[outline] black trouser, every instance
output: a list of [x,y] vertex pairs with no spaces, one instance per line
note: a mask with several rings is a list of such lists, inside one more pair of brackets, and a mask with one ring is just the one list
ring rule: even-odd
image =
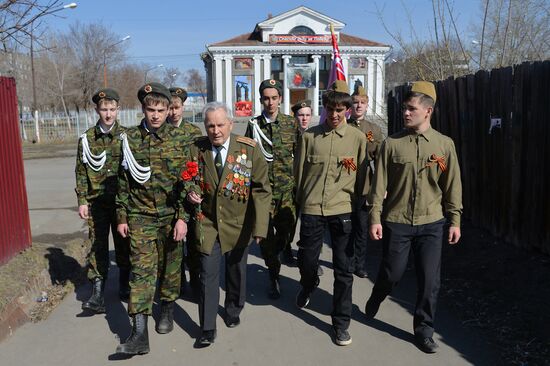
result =
[[383,229],[383,256],[379,272],[371,297],[372,301],[381,302],[390,293],[400,280],[406,268],[411,248],[414,254],[417,284],[417,297],[414,315],[414,334],[423,337],[432,337],[434,330],[434,322],[438,292],[440,287],[440,273],[443,232],[445,219],[433,223],[415,226],[404,224],[385,222]]
[[300,239],[298,253],[298,264],[301,276],[300,283],[306,292],[311,292],[318,286],[319,280],[317,273],[318,265],[325,229],[329,231],[332,245],[334,277],[332,322],[334,327],[338,329],[345,329],[349,327],[352,309],[353,261],[353,244],[350,239],[352,230],[351,213],[329,216],[301,214]]
[[[221,259],[222,255],[219,241],[217,239],[210,255],[200,253],[201,270],[200,274],[201,292],[199,303],[199,309],[200,325],[202,330],[212,330],[216,329],[216,319],[219,301],[219,280]],[[246,298],[246,271],[248,251],[248,247],[236,248],[224,254],[225,258],[225,283],[226,293],[224,305],[226,315],[233,317],[238,317],[243,308]]]
[[354,219],[353,226],[354,255],[354,266],[355,271],[361,270],[366,271],[367,244],[368,236],[368,210],[365,204],[365,199],[363,199],[361,205],[359,205],[354,213],[353,218]]

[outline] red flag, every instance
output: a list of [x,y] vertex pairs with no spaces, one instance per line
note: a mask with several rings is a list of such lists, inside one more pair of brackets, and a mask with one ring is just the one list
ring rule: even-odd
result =
[[[329,74],[328,86],[330,86],[337,80],[341,80],[346,81],[342,60],[340,55],[337,41],[336,36],[334,33],[333,25],[331,23],[330,26],[331,34],[332,38],[333,54],[333,58],[331,66],[331,70]],[[320,117],[320,124],[324,123],[326,117],[326,113],[324,107]]]

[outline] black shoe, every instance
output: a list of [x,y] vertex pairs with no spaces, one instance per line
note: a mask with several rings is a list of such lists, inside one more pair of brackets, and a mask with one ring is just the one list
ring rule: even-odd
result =
[[237,317],[234,317],[226,315],[226,316],[224,319],[225,325],[229,328],[233,328],[237,327],[240,323],[240,319],[237,315]]
[[370,297],[365,306],[365,314],[368,319],[374,319],[379,309],[381,303],[373,300]]
[[269,298],[272,299],[278,299],[282,296],[281,295],[280,283],[278,278],[271,278],[270,283],[270,287],[268,293]]
[[296,304],[298,308],[304,308],[309,304],[310,298],[311,293],[302,288],[297,295],[296,300]]
[[126,302],[129,300],[130,292],[129,282],[130,272],[128,269],[119,269],[119,292],[118,292],[120,300]]
[[348,331],[344,329],[335,329],[335,343],[340,346],[346,346],[352,343],[352,339]]
[[198,341],[198,344],[202,346],[208,346],[214,343],[215,342],[216,334],[216,330],[203,330],[201,335]]
[[92,294],[88,300],[82,304],[82,310],[86,310],[91,311],[97,314],[105,313],[104,296],[104,292],[105,282],[100,278],[96,278],[92,284]]
[[357,269],[354,273],[354,275],[360,278],[368,278],[368,272],[363,269]]
[[436,353],[437,348],[439,347],[437,343],[434,341],[432,337],[427,337],[415,336],[415,345],[422,351],[426,353]]
[[324,272],[321,266],[319,265],[317,269],[317,275],[320,276],[318,277],[323,276]]
[[161,334],[165,334],[169,333],[173,330],[174,314],[173,315],[174,309],[174,301],[169,302],[165,301],[162,301],[161,304],[160,318],[156,326],[157,333]]
[[116,353],[131,355],[145,354],[150,352],[147,326],[148,316],[145,314],[137,314],[132,317],[133,326],[131,334],[125,342],[117,346]]

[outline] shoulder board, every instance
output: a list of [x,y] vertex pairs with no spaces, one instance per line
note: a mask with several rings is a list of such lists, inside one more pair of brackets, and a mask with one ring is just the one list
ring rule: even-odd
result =
[[254,147],[256,146],[256,141],[250,138],[242,136],[239,136],[236,138],[237,142],[240,142],[248,145]]

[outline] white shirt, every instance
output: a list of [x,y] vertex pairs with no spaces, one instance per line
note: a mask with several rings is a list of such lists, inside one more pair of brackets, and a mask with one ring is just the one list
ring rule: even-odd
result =
[[222,165],[225,165],[225,161],[227,156],[230,140],[230,138],[228,138],[222,145],[215,147],[217,146],[212,145],[212,155],[215,163],[215,160],[216,156],[219,152],[221,155]]
[[100,129],[103,134],[106,134],[110,132],[114,127],[115,123],[112,124],[108,129],[104,129],[103,125],[100,121],[99,125]]

